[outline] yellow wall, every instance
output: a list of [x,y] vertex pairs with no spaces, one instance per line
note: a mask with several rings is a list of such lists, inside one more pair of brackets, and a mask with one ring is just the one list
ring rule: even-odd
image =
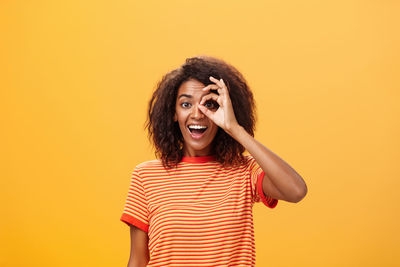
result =
[[254,209],[258,266],[398,266],[400,247],[398,191],[400,186],[399,151],[399,88],[400,52],[399,21],[400,6],[398,1],[265,1],[49,1],[0,1],[1,174],[0,266],[126,266],[129,255],[129,227],[119,221],[130,180],[130,174],[136,164],[154,157],[143,128],[147,102],[156,83],[162,74],[181,65],[186,57],[202,54],[221,57],[243,72],[254,92],[258,106],[258,119],[256,138],[294,167],[307,182],[309,191],[305,199],[296,204],[281,201],[273,211],[257,203]]

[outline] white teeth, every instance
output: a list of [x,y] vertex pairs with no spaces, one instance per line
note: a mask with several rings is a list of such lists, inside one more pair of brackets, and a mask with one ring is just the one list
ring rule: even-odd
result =
[[189,125],[188,128],[191,129],[206,129],[207,127],[208,126],[196,125]]

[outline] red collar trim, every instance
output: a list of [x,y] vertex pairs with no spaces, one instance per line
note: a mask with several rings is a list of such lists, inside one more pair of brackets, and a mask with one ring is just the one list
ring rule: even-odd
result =
[[203,163],[213,161],[215,161],[215,156],[211,155],[213,156],[209,156],[193,157],[183,157],[181,161],[182,162],[199,163]]

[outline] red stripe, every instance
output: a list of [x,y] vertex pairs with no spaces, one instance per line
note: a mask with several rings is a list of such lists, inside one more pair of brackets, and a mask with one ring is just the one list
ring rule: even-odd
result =
[[132,224],[133,225],[146,232],[148,232],[148,225],[142,222],[128,214],[124,213],[121,217],[120,220],[127,224],[128,225]]
[[274,208],[278,203],[278,199],[274,199],[268,196],[265,196],[264,192],[263,191],[262,184],[265,174],[263,170],[259,175],[257,181],[257,191],[263,203],[270,208]]
[[223,168],[221,164],[211,158],[199,157],[180,162],[177,169],[166,171],[159,160],[150,161],[139,164],[132,173],[130,184],[121,221],[129,225],[134,225],[148,234],[149,240],[150,261],[147,266],[165,266],[169,265],[192,266],[205,266],[216,265],[221,266],[238,265],[255,266],[255,246],[252,208],[255,201],[260,202],[270,208],[274,208],[277,204],[278,200],[264,194],[262,187],[264,173],[252,156],[246,156],[246,164],[237,168]]

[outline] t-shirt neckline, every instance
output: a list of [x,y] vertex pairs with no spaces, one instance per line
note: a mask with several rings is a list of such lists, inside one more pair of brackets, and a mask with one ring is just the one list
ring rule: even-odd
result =
[[213,155],[209,156],[205,156],[195,157],[182,157],[181,163],[182,162],[199,163],[209,162],[211,161],[215,161],[215,156]]

